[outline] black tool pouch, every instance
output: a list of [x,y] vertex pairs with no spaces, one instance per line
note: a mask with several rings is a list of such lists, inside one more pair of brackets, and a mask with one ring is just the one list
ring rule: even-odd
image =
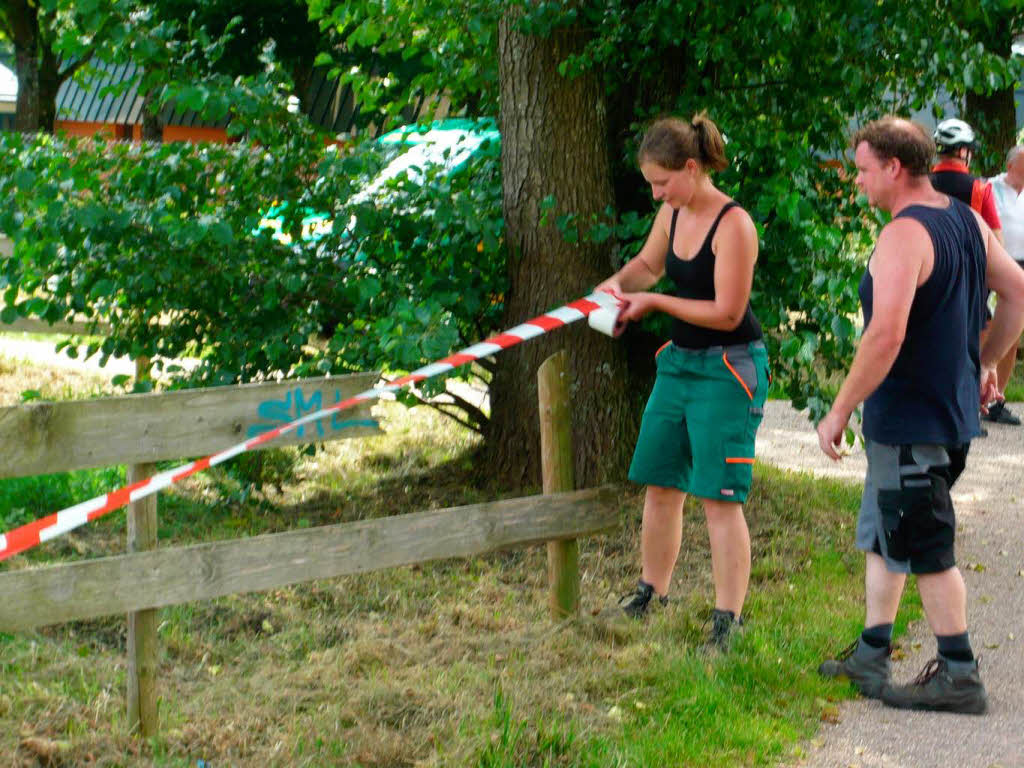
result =
[[886,541],[886,550],[890,559],[904,561],[910,558],[912,546],[912,538],[916,529],[920,529],[922,523],[931,518],[934,504],[934,489],[932,479],[927,476],[915,476],[902,479],[902,488],[898,490],[879,490],[878,495],[878,506],[881,513],[882,525]]

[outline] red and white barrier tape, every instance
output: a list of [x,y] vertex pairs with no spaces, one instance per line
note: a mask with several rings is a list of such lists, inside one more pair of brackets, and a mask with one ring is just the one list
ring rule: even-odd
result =
[[416,370],[385,385],[374,388],[204,458],[162,472],[141,481],[49,515],[0,535],[0,561],[57,537],[123,506],[157,492],[183,479],[257,447],[306,424],[372,399],[496,353],[522,342],[587,317],[596,311],[618,315],[622,301],[606,293],[595,293],[553,310],[445,358]]

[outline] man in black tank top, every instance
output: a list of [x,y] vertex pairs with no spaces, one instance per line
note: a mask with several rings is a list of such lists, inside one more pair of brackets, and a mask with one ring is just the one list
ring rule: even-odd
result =
[[[956,522],[949,489],[964,468],[970,440],[979,433],[978,405],[995,398],[995,365],[1024,327],[1024,274],[1010,258],[985,222],[966,206],[934,189],[927,177],[934,144],[920,126],[891,116],[867,125],[854,136],[857,182],[870,204],[893,214],[893,221],[882,229],[860,288],[866,326],[853,363],[830,411],[817,427],[821,449],[834,461],[852,412],[863,402],[863,428],[868,464],[855,543],[866,555],[866,612],[864,633],[837,658],[822,663],[821,675],[852,679],[864,695],[881,699],[890,706],[981,714],[987,709],[987,697],[970,644],[966,620],[966,591],[953,554]],[[910,685],[894,686],[890,678],[889,654],[892,629],[907,573],[915,573],[925,612],[937,639],[938,655]],[[985,341],[978,344],[987,284],[1000,298]]]

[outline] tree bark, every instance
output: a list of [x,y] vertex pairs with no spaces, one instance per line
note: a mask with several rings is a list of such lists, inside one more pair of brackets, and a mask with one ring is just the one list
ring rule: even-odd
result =
[[[984,176],[991,176],[1003,172],[1006,153],[1016,142],[1016,112],[1014,86],[989,93],[967,92],[966,97],[966,119],[979,131],[983,152],[979,153],[978,162],[971,168],[974,173]],[[1000,56],[1010,57],[1012,44],[1016,33],[1020,30],[1022,20],[1020,11],[1009,12],[988,14],[969,30],[974,39],[983,43],[988,50]]]
[[38,60],[39,40],[38,8],[25,0],[11,0],[7,12],[12,44],[14,48],[16,74],[18,78],[18,89],[15,120],[15,129],[24,132],[33,132],[38,130],[39,66]]
[[989,177],[1003,172],[1006,153],[1016,142],[1016,111],[1014,90],[1011,88],[983,94],[969,92],[966,97],[968,120],[978,129],[983,147],[988,150],[980,153],[978,164],[972,166],[972,171],[979,175]]
[[[567,80],[558,74],[558,64],[585,42],[579,28],[558,28],[548,38],[524,34],[516,28],[517,10],[508,11],[499,24],[500,127],[502,135],[503,202],[509,258],[509,285],[503,308],[506,328],[591,292],[594,286],[612,272],[607,248],[587,242],[567,243],[555,225],[555,216],[576,213],[582,235],[588,229],[591,216],[599,216],[614,203],[607,139],[607,116],[600,82],[593,73]],[[500,353],[491,387],[491,415],[486,432],[489,469],[511,486],[537,485],[540,481],[536,372],[540,363],[561,347],[569,351],[575,474],[581,488],[624,476],[636,434],[644,388],[639,393],[629,377],[625,346],[578,323]],[[557,207],[542,225],[541,201],[553,194]]]
[[57,92],[62,81],[57,57],[46,43],[44,34],[37,4],[22,0],[8,0],[7,16],[15,54],[15,64],[18,81],[18,92],[16,106],[15,129],[24,132],[54,132]]
[[160,112],[158,108],[155,90],[150,90],[144,95],[141,119],[140,139],[144,142],[163,142],[163,127]]

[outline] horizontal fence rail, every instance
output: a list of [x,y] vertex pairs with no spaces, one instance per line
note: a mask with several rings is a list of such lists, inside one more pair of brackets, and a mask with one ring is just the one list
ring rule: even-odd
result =
[[[214,453],[353,396],[378,382],[379,374],[371,372],[334,377],[290,380],[62,402],[36,402],[0,408],[0,477],[28,476],[76,469],[167,460]],[[379,434],[368,401],[298,429],[273,441],[273,446],[304,444]]]
[[0,631],[10,631],[213,598],[447,558],[472,556],[507,548],[588,535],[612,529],[620,523],[615,489],[603,487],[566,493],[525,497],[213,543],[135,553],[74,563],[0,573]]

